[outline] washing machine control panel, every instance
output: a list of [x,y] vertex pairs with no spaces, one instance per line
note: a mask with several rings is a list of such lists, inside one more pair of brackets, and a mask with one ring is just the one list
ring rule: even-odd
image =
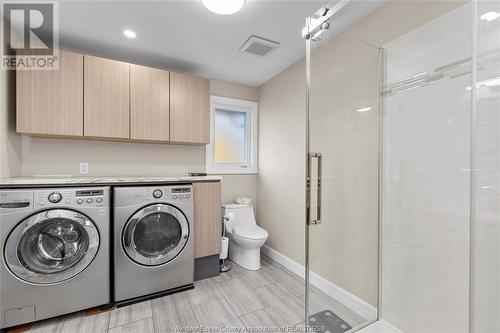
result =
[[80,189],[62,188],[60,189],[36,190],[34,194],[34,204],[35,208],[40,208],[57,206],[66,207],[104,207],[108,205],[108,203],[104,195],[104,190],[98,188]]
[[179,186],[177,187],[156,188],[152,191],[151,196],[155,199],[161,199],[175,201],[188,201],[192,200],[192,186]]

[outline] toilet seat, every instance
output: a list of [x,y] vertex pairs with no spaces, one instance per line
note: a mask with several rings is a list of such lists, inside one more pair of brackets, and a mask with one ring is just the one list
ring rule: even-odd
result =
[[234,231],[235,235],[242,238],[253,239],[264,239],[268,237],[268,235],[267,231],[260,227],[256,225],[236,225],[234,229]]

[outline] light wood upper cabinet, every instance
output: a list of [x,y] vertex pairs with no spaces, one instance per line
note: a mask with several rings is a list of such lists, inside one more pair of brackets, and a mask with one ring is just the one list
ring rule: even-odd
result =
[[31,134],[50,135],[83,136],[83,54],[59,50],[59,70],[21,70],[16,72],[16,94],[17,131],[22,133]]
[[84,135],[92,137],[121,138],[129,139],[129,120],[130,116],[129,109],[129,64],[113,60],[86,55],[84,57]]
[[176,142],[197,143],[205,144],[209,143],[210,120],[209,99],[210,91],[209,80],[188,75],[171,72],[170,75],[170,141]]
[[152,68],[131,64],[130,69],[130,135],[130,139],[169,141],[169,71]]
[[220,182],[209,182],[205,183],[193,183],[194,195],[194,221],[195,243],[195,258],[204,257],[219,254],[221,249],[221,186]]
[[210,89],[209,80],[189,75],[131,64],[104,58],[60,50],[59,70],[51,71],[17,71],[17,131],[31,135],[41,135],[116,139],[167,142],[194,144],[209,144],[210,128]]

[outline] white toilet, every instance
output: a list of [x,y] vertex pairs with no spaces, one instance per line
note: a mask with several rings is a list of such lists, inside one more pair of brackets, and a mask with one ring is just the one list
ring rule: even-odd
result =
[[268,237],[267,231],[257,225],[255,220],[253,207],[245,204],[225,204],[223,207],[223,212],[226,234],[230,241],[229,248],[229,258],[238,265],[250,270],[256,270],[260,269],[260,249],[264,244]]

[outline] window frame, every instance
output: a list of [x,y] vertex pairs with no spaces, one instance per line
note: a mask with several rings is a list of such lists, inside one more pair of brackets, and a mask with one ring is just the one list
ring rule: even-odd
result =
[[[206,146],[206,172],[209,174],[258,174],[258,103],[250,101],[211,95],[210,98],[210,142]],[[245,153],[246,163],[215,163],[215,111],[219,108],[229,112],[241,112],[246,113],[247,117],[245,123],[245,143],[246,141]]]

